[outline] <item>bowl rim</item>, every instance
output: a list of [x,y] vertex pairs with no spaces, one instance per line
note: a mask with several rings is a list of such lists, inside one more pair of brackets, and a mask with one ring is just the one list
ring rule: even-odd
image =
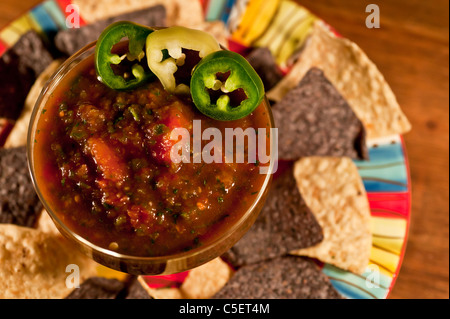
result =
[[[71,229],[64,223],[60,219],[50,206],[40,190],[39,184],[34,169],[34,148],[35,128],[39,120],[42,108],[46,106],[46,99],[57,86],[64,76],[70,72],[73,67],[92,54],[90,51],[95,49],[97,40],[84,47],[71,56],[61,64],[55,72],[47,81],[42,89],[33,109],[28,127],[27,138],[27,156],[28,168],[34,188],[45,209],[53,220],[60,232],[62,227],[62,233],[70,236],[72,240],[80,243],[92,251],[120,260],[132,261],[150,263],[162,263],[171,261],[175,262],[202,255],[229,238],[234,233],[251,217],[253,212],[265,198],[265,194],[270,186],[274,170],[277,164],[277,152],[272,152],[272,146],[277,147],[277,136],[271,132],[270,137],[270,160],[267,173],[261,188],[252,204],[240,218],[230,227],[229,227],[213,240],[206,245],[184,252],[169,255],[157,256],[136,256],[119,253],[106,248],[101,247],[91,242]],[[263,103],[269,116],[270,124],[270,129],[275,129],[275,125],[269,102],[265,96]]]

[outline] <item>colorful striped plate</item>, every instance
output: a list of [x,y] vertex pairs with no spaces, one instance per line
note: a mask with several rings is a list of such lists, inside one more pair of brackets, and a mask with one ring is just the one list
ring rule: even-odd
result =
[[[327,264],[323,265],[322,270],[330,279],[337,290],[344,296],[348,298],[369,299],[380,299],[387,298],[392,289],[399,272],[405,250],[410,220],[411,194],[411,188],[408,163],[405,145],[401,136],[392,137],[369,141],[370,162],[355,161],[368,194],[372,216],[372,228],[373,244],[370,258],[371,262],[363,275],[357,275],[337,268]],[[275,0],[265,1],[255,0],[199,0],[202,4],[206,20],[211,21],[220,20],[227,24],[231,32],[230,48],[245,52],[247,42],[257,38],[261,39],[264,35],[271,28],[270,24],[265,26],[264,30],[260,30],[254,25],[241,26],[240,32],[236,33],[237,24],[247,21],[272,21],[278,5],[287,1]],[[65,23],[69,13],[65,13],[67,6],[71,4],[71,0],[47,0],[15,20],[0,32],[0,55],[10,47],[26,32],[31,29],[35,30],[45,38],[59,31],[67,28]],[[185,278],[185,274],[160,278],[168,284],[174,280],[174,284],[179,285],[179,278]],[[305,9],[297,5],[300,17]],[[280,30],[279,37],[287,36]],[[242,27],[246,28],[247,32],[242,32]]]

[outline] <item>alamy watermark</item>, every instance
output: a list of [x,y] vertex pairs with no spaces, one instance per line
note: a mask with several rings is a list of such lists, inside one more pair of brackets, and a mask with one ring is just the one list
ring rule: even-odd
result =
[[379,289],[380,287],[380,269],[377,265],[373,264],[370,264],[366,269],[367,276],[366,277],[365,284],[368,289]]
[[368,4],[366,8],[366,13],[370,13],[367,17],[365,23],[366,23],[366,27],[370,29],[376,28],[380,28],[380,9],[378,5],[374,4]]
[[[171,161],[176,164],[181,163],[204,163],[208,164],[215,163],[252,163],[257,165],[264,164],[273,164],[272,174],[277,171],[278,155],[278,128],[272,128],[269,129],[261,128],[256,129],[251,127],[245,129],[239,128],[225,128],[225,136],[223,136],[222,131],[215,127],[206,128],[202,133],[201,120],[193,120],[193,135],[187,128],[176,128],[171,131],[170,138],[173,141],[177,141],[171,149],[170,154]],[[270,165],[260,165],[260,174],[267,174],[270,169]],[[202,141],[209,141],[209,143],[202,147]],[[270,145],[266,145],[269,140]]]
[[78,265],[74,264],[70,264],[66,266],[65,272],[70,274],[66,277],[65,284],[68,289],[80,288],[80,270]]
[[67,15],[65,22],[67,28],[71,29],[72,28],[80,28],[80,20],[79,9],[78,5],[72,4],[70,4],[66,6],[65,11]]

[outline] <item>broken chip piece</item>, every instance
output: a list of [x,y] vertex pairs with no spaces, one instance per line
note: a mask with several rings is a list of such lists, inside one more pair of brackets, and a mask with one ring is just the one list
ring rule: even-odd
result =
[[291,167],[283,173],[280,177],[276,178],[271,188],[265,205],[254,224],[241,240],[221,257],[235,267],[246,265],[281,256],[294,249],[304,248],[312,246],[321,242],[323,238],[322,230],[314,216],[302,198],[297,188]]
[[313,261],[304,258],[291,256],[283,256],[267,261],[242,267],[238,270],[224,288],[213,297],[215,299],[342,299],[339,293],[335,290],[327,277]]
[[305,76],[297,87],[293,89],[279,102],[274,105],[272,110],[279,137],[279,155],[280,159],[293,160],[308,156],[345,156],[357,159],[368,159],[368,153],[365,138],[365,128],[345,100],[324,75],[322,71],[313,67]]

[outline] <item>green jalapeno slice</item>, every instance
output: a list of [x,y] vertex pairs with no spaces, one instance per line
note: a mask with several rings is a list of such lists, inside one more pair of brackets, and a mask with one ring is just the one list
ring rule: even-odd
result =
[[[97,75],[102,82],[109,87],[116,90],[127,90],[132,89],[146,82],[154,76],[152,72],[138,63],[131,65],[131,72],[128,70],[120,74],[116,74],[111,65],[119,65],[126,59],[131,62],[136,60],[139,62],[144,58],[145,54],[144,47],[146,43],[147,36],[155,30],[150,28],[130,22],[116,22],[104,30],[97,41],[95,55],[95,63]],[[121,57],[117,54],[111,52],[114,46],[121,41],[126,36],[129,41],[127,53]]]
[[230,51],[223,50],[209,54],[196,66],[192,75],[190,87],[193,101],[197,108],[204,114],[217,120],[227,121],[240,119],[250,114],[262,103],[265,94],[263,82],[256,72],[245,58],[238,54]]
[[[220,46],[213,36],[203,31],[190,29],[178,26],[168,28],[159,30],[148,36],[146,45],[148,65],[150,69],[158,78],[166,90],[171,93],[189,94],[189,84],[192,71],[196,64],[204,57],[213,52],[221,50]],[[180,82],[182,77],[185,81]]]

